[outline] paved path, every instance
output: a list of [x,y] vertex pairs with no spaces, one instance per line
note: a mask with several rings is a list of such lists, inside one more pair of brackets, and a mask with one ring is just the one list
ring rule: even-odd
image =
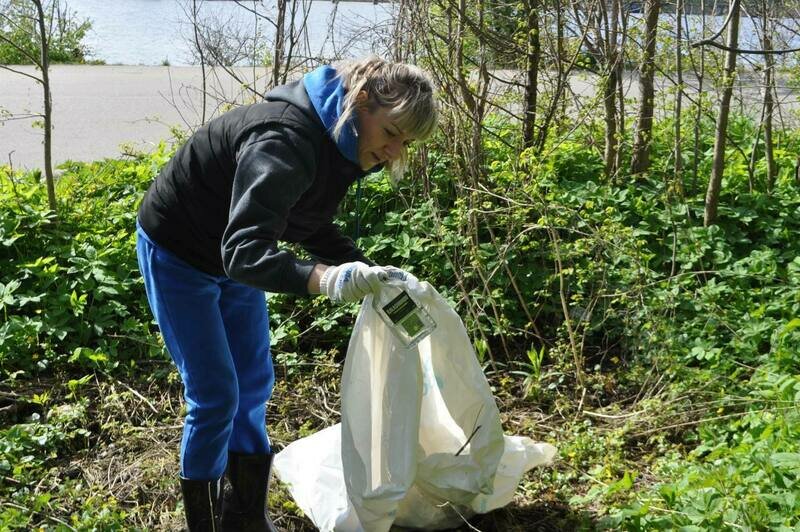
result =
[[[197,87],[201,86],[202,75],[199,67],[169,67],[56,65],[51,68],[53,107],[53,154],[54,164],[69,160],[89,161],[109,157],[119,157],[123,151],[122,145],[127,144],[137,149],[149,149],[161,140],[171,138],[170,126],[194,126],[200,122],[201,97]],[[0,121],[0,164],[8,164],[9,157],[15,168],[41,168],[43,164],[42,129],[32,127],[33,118]],[[13,114],[40,113],[42,109],[42,87],[28,77],[0,69],[0,108]],[[223,73],[210,80],[211,88],[209,92],[233,99],[241,95],[240,84],[231,77]],[[254,78],[253,69],[239,69],[238,74],[251,83]],[[216,102],[209,101],[207,107],[208,114],[213,113]],[[25,72],[35,74],[33,67],[15,67]],[[265,76],[264,68],[255,72],[256,79]],[[257,85],[264,86],[263,80]]]

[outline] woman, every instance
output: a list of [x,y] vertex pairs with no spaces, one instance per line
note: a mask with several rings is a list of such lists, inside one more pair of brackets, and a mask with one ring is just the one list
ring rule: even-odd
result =
[[[322,293],[335,301],[357,301],[378,289],[391,270],[374,265],[334,226],[333,217],[349,186],[367,174],[387,167],[395,176],[403,173],[407,144],[429,137],[436,125],[437,108],[430,79],[416,66],[387,62],[374,56],[318,68],[298,81],[272,89],[261,103],[237,108],[205,124],[181,147],[149,188],[137,215],[137,252],[150,306],[183,381],[187,411],[181,447],[181,483],[188,530],[276,530],[264,512],[272,455],[265,425],[266,406],[274,381],[264,292],[285,292],[301,295]],[[306,261],[279,247],[279,241],[299,243],[311,257]],[[223,473],[230,485],[220,497]]]

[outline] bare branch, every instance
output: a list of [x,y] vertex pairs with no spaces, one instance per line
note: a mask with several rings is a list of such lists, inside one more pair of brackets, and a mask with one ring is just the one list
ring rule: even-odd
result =
[[[15,19],[6,14],[7,13],[0,12],[0,18],[4,19],[6,23],[13,27],[15,30],[20,31],[29,32],[34,31],[29,28],[24,27],[18,23]],[[21,19],[28,19],[32,23],[36,23],[36,17],[32,16],[22,13],[17,16]]]
[[12,115],[5,117],[0,116],[0,123],[21,120],[26,120],[34,118],[42,118],[45,116],[40,113],[26,113],[28,114]]
[[262,19],[270,23],[273,27],[277,29],[277,23],[273,19],[268,16],[261,13],[256,9],[254,9],[246,5],[240,0],[235,0],[235,3],[240,7],[253,14],[258,18]]
[[6,42],[6,43],[14,48],[21,53],[26,57],[31,60],[31,64],[33,64],[41,68],[41,64],[40,60],[21,47],[13,41],[2,35],[0,35],[0,41]]
[[714,41],[708,40],[696,42],[690,46],[695,47],[708,45],[718,49],[739,54],[762,55],[766,56],[769,55],[780,55],[800,52],[800,47],[796,48],[779,50],[753,50],[736,48],[732,48]]
[[[714,41],[721,36],[729,24],[734,13],[734,9],[729,9],[728,15],[720,28],[717,33],[713,34],[712,36],[704,40],[710,41]],[[701,42],[691,44],[690,47],[694,48],[700,45],[704,41],[699,41]]]
[[29,78],[39,83],[43,83],[43,80],[31,74],[21,71],[17,70],[6,65],[0,64],[0,69],[8,70],[9,71]]

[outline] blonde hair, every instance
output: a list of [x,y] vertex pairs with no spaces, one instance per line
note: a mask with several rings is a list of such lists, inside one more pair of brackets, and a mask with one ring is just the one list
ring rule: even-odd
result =
[[[341,132],[355,112],[357,106],[356,97],[363,89],[368,95],[367,107],[371,112],[381,106],[388,109],[388,117],[405,133],[417,140],[425,140],[435,131],[438,118],[438,107],[434,94],[434,85],[428,74],[414,65],[388,62],[374,55],[360,59],[340,61],[334,65],[346,91],[341,115],[334,126],[332,133],[337,140]],[[399,159],[389,163],[388,165],[393,181],[399,181],[407,167],[407,155],[404,149]]]

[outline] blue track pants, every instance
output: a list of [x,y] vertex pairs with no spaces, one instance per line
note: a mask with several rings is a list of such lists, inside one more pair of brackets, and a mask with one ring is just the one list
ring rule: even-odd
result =
[[268,315],[265,292],[235,282],[226,277],[209,275],[193,267],[153,242],[137,224],[137,253],[140,270],[144,278],[148,301],[161,331],[166,346],[182,378],[187,409],[181,448],[181,476],[193,480],[216,480],[224,474],[228,451],[249,454],[258,454],[271,452],[266,430],[266,403],[271,395],[274,379],[270,348]]

